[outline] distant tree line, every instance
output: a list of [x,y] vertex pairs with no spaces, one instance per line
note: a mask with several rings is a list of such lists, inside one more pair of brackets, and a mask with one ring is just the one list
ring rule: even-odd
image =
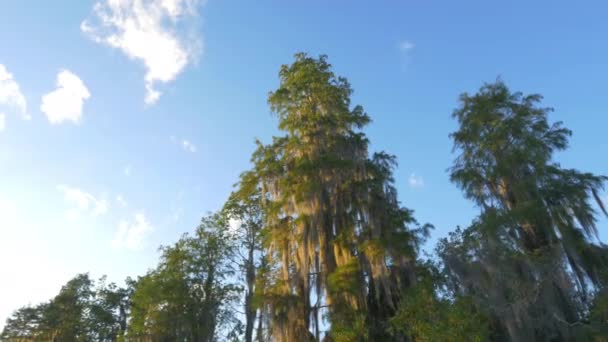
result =
[[547,117],[553,109],[541,106],[542,96],[510,91],[501,80],[483,85],[475,95],[463,94],[452,116],[460,126],[451,136],[457,156],[449,172],[450,178],[479,209],[479,214],[467,228],[458,228],[438,243],[433,258],[421,258],[420,248],[433,226],[416,222],[413,211],[400,204],[392,175],[397,159],[386,152],[368,152],[369,141],[362,130],[371,120],[362,107],[351,105],[352,88],[346,79],[335,75],[325,55],[315,58],[299,52],[292,64],[281,66],[279,88],[269,94],[268,103],[278,119],[282,134],[267,144],[258,141],[250,170],[244,171],[221,211],[205,216],[197,229],[172,245],[162,247],[160,261],[154,269],[121,287],[82,274],[69,281],[55,298],[39,305],[20,308],[8,319],[0,338],[5,341],[404,341],[608,341],[608,248],[597,239],[596,221],[599,214],[608,214],[599,194],[608,178],[561,167],[554,159],[554,152],[567,149],[571,131]]

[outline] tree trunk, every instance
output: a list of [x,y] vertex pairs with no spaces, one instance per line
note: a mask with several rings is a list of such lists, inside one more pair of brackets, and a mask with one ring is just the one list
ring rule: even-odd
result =
[[255,280],[254,250],[255,249],[249,247],[246,273],[247,283],[248,288],[245,300],[246,325],[245,332],[245,342],[252,342],[254,325],[256,317],[256,310],[253,306],[253,300]]

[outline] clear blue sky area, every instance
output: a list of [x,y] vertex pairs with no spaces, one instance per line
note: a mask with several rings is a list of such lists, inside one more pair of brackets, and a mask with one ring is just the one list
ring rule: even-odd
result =
[[[608,175],[607,105],[608,93],[608,2],[599,1],[307,1],[155,0],[43,1],[3,1],[0,5],[0,294],[0,327],[9,313],[21,305],[49,299],[75,273],[90,271],[95,278],[107,273],[110,280],[121,282],[127,275],[141,275],[158,260],[157,246],[171,243],[197,225],[201,216],[220,207],[242,171],[248,168],[255,137],[269,143],[277,124],[266,103],[267,93],[277,87],[279,65],[292,62],[294,53],[327,54],[337,74],[347,76],[355,90],[352,102],[363,105],[374,121],[367,129],[372,151],[384,150],[398,157],[396,180],[402,204],[414,210],[418,220],[437,226],[425,250],[431,251],[435,242],[457,226],[466,226],[479,212],[448,179],[447,170],[454,157],[448,134],[457,128],[451,114],[462,91],[474,92],[484,83],[502,77],[512,89],[544,94],[544,104],[556,108],[551,120],[561,120],[574,132],[569,150],[555,157],[563,166]],[[599,228],[605,242],[608,220],[601,218]]]

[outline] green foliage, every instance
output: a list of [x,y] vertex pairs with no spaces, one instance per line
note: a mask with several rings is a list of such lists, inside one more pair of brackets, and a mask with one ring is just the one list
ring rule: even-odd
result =
[[19,309],[9,318],[0,337],[4,341],[305,341],[517,341],[608,340],[608,247],[590,241],[597,235],[595,203],[603,213],[608,214],[599,196],[607,177],[563,168],[554,160],[554,152],[566,150],[571,131],[547,118],[553,109],[541,106],[542,95],[511,92],[501,80],[483,85],[475,95],[461,94],[459,107],[452,113],[459,126],[451,136],[457,156],[450,170],[450,178],[482,211],[465,230],[458,228],[438,244],[435,252],[441,263],[421,260],[418,253],[433,226],[416,222],[413,211],[400,204],[393,175],[397,158],[384,152],[370,153],[363,129],[371,120],[361,106],[351,106],[352,88],[346,78],[335,75],[325,55],[315,58],[299,52],[291,64],[280,67],[278,88],[269,94],[268,103],[284,136],[274,137],[269,145],[257,141],[250,171],[245,171],[220,212],[204,217],[193,235],[186,234],[173,245],[162,247],[158,265],[136,280],[127,279],[125,289],[82,274],[69,281],[51,301]]
[[364,312],[349,312],[346,317],[341,317],[342,319],[332,321],[332,327],[328,337],[333,341],[338,342],[368,341],[370,337],[368,325],[366,321],[366,316]]
[[[608,178],[561,167],[552,161],[553,152],[566,149],[571,132],[559,123],[549,124],[547,115],[552,109],[537,106],[543,97],[537,94],[525,96],[518,92],[512,93],[500,79],[496,83],[484,85],[477,94],[470,96],[466,93],[461,96],[461,106],[453,114],[460,124],[459,130],[451,134],[455,147],[460,153],[451,170],[451,179],[464,190],[466,196],[484,208],[495,208],[505,211],[521,226],[518,230],[521,236],[516,242],[527,250],[540,248],[557,240],[561,240],[570,258],[574,259],[573,243],[579,238],[579,231],[589,237],[597,235],[595,224],[595,212],[588,200],[591,193],[603,210],[603,204],[599,199],[598,192]],[[571,261],[571,265],[578,272],[581,265]],[[596,278],[593,274],[589,273],[589,277]]]
[[95,290],[94,283],[87,274],[80,274],[63,286],[59,294],[52,300],[34,307],[24,307],[16,311],[7,321],[0,338],[6,341],[115,341],[123,335],[126,322],[126,315],[124,309],[126,294],[124,289],[120,289],[114,284],[106,285],[103,277]]
[[355,259],[351,259],[347,264],[337,267],[335,271],[328,276],[328,285],[330,292],[341,293],[346,292],[354,295],[360,292],[362,285],[359,278],[360,271],[361,271],[358,263]]
[[566,149],[571,132],[559,123],[549,124],[548,115],[552,109],[539,106],[542,96],[511,93],[501,80],[485,85],[474,95],[462,94],[460,107],[453,113],[461,127],[451,135],[455,149],[460,152],[451,170],[451,179],[464,190],[465,195],[481,207],[482,213],[467,230],[457,232],[439,245],[438,252],[446,266],[446,273],[453,291],[471,296],[477,306],[489,311],[499,326],[494,337],[517,340],[533,336],[537,339],[571,339],[578,337],[593,296],[588,288],[602,289],[605,285],[598,271],[606,267],[605,247],[593,245],[589,239],[596,237],[596,213],[591,204],[592,198],[606,214],[598,193],[608,178],[561,167],[553,161],[553,152]]
[[405,294],[398,312],[391,320],[391,331],[398,332],[410,337],[415,341],[487,341],[489,337],[489,323],[485,315],[481,314],[468,297],[458,296],[450,300],[438,297],[434,288],[436,284],[427,279],[419,283],[416,287]]
[[[264,216],[260,206],[261,202],[259,185],[254,180],[255,176],[250,171],[241,175],[241,187],[238,192],[233,192],[223,207],[221,214],[224,221],[230,222],[234,225],[230,231],[231,237],[234,241],[234,261],[240,272],[238,278],[243,284],[245,289],[243,306],[245,317],[245,327],[244,338],[245,342],[253,342],[254,330],[254,325],[256,321],[262,322],[268,315],[263,305],[256,303],[256,293],[261,293],[260,287],[264,288],[265,264],[265,256],[262,245]],[[264,338],[263,324],[258,324],[257,335],[258,339]]]
[[179,340],[212,341],[223,334],[228,335],[240,327],[228,305],[234,301],[241,289],[226,280],[233,274],[233,270],[227,259],[231,252],[231,248],[227,224],[218,214],[204,217],[193,238],[185,234],[175,245],[162,248],[162,254],[158,267],[139,279],[135,284],[132,299],[132,311],[128,334],[129,338],[142,338],[146,337],[163,340]]
[[589,315],[589,325],[590,335],[593,336],[595,341],[608,341],[608,290],[604,289],[599,293],[598,293],[591,308]]
[[334,340],[375,340],[385,336],[381,328],[394,313],[399,302],[400,292],[413,284],[412,274],[418,249],[430,226],[419,226],[413,217],[412,211],[402,207],[398,201],[392,173],[396,163],[394,157],[382,152],[369,156],[367,138],[361,130],[371,121],[361,106],[351,106],[352,89],[346,78],[334,75],[326,56],[315,58],[299,52],[292,64],[282,66],[279,73],[280,83],[278,89],[270,93],[268,101],[273,112],[278,116],[280,129],[286,132],[284,136],[274,138],[270,145],[259,144],[252,158],[255,167],[242,178],[239,193],[260,189],[260,205],[265,217],[262,233],[268,253],[268,291],[261,297],[271,312],[282,313],[270,319],[272,338],[278,341],[290,341],[303,336],[320,339],[320,315],[331,328],[328,334]]

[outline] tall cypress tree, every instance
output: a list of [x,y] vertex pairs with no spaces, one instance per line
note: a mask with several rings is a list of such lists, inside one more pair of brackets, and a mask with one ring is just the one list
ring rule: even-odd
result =
[[261,206],[265,213],[265,233],[270,267],[274,270],[268,287],[263,295],[265,303],[271,307],[271,332],[276,341],[319,340],[324,326],[320,321],[322,314],[326,314],[330,328],[328,336],[336,341],[375,340],[385,337],[387,320],[397,310],[401,291],[415,283],[414,270],[419,239],[428,226],[419,227],[409,210],[400,206],[393,183],[392,170],[396,163],[393,157],[382,152],[369,156],[367,138],[360,130],[371,121],[361,106],[351,107],[350,97],[353,92],[347,79],[334,75],[325,55],[315,59],[299,52],[293,64],[280,67],[280,88],[270,93],[268,102],[279,120],[279,127],[286,135],[274,138],[271,145],[259,144],[253,156],[255,178],[261,190]]
[[570,339],[576,337],[595,290],[602,288],[605,284],[599,271],[606,266],[606,249],[591,242],[596,236],[596,211],[591,204],[595,200],[602,212],[607,213],[597,193],[608,178],[561,167],[553,158],[554,152],[566,149],[571,132],[559,123],[549,124],[548,115],[553,109],[540,106],[541,96],[511,92],[501,80],[484,85],[476,95],[461,95],[461,105],[453,114],[460,126],[451,136],[459,154],[451,170],[451,178],[482,211],[471,227],[441,244],[440,251],[449,272],[461,290],[473,295],[482,307],[490,309],[505,336],[513,340],[538,339]]

